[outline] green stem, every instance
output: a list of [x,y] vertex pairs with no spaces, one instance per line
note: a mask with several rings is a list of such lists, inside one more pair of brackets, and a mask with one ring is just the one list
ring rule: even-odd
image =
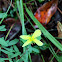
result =
[[30,62],[32,62],[30,52],[29,55]]
[[45,62],[43,55],[41,55],[43,60],[43,62]]
[[6,40],[10,32],[14,25],[14,23],[10,28],[6,36],[5,35],[5,40]]
[[[8,12],[11,6],[11,4],[10,5],[7,10],[4,16],[0,22],[0,24],[1,24]],[[12,0],[11,1],[12,4]]]

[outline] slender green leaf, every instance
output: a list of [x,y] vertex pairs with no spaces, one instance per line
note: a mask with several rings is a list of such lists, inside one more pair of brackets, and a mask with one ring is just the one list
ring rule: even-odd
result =
[[17,39],[15,39],[11,41],[8,43],[8,46],[14,45],[20,40]]
[[49,49],[53,56],[53,59],[55,57],[58,62],[60,60],[57,58],[59,58],[57,54],[57,52],[56,54],[52,46],[50,45]]
[[0,58],[0,62],[4,61],[5,60],[9,60],[9,58]]
[[11,58],[17,57],[17,56],[21,54],[22,53],[18,52],[14,54],[13,54]]
[[15,44],[13,47],[16,52],[19,52],[19,50]]
[[5,25],[1,25],[3,26],[0,26],[0,31],[6,31]]
[[4,39],[3,37],[1,38],[0,39],[0,44],[4,46],[8,46],[8,45]]
[[33,47],[32,50],[33,51],[37,53],[39,53],[41,52],[37,49]]
[[10,28],[7,34],[6,35],[5,40],[6,40],[10,32],[14,25],[14,23]]
[[9,59],[10,62],[13,62],[12,59]]
[[35,31],[36,29],[27,16],[25,14],[25,16],[31,25],[34,29]]
[[4,52],[4,53],[9,55],[13,55],[13,53],[2,49],[0,49],[0,51]]
[[15,52],[13,49],[9,48],[2,47],[5,49],[10,52]]
[[41,55],[43,62],[45,62],[43,55]]
[[6,13],[0,13],[0,18],[3,18],[5,14],[6,14],[5,18],[6,16],[7,18],[7,14]]
[[19,6],[19,1],[17,1],[17,5],[19,12],[20,17],[20,21],[22,24],[22,33],[23,35],[26,34],[26,31],[24,23],[24,15],[23,6],[23,2],[24,1],[20,0],[20,4]]
[[30,62],[32,62],[30,52],[29,54]]

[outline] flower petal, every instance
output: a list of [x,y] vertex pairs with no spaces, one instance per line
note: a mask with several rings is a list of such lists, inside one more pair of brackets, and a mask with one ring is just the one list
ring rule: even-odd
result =
[[42,42],[37,39],[32,40],[39,46],[42,46],[44,44]]
[[35,38],[41,35],[41,31],[38,29],[33,33],[32,38]]
[[23,45],[22,47],[29,45],[31,42],[30,40],[27,40]]
[[20,37],[25,40],[27,40],[31,37],[28,35],[21,35]]

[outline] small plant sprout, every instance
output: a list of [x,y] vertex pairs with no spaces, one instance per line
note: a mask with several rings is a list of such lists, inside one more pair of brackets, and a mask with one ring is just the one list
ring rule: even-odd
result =
[[36,38],[40,36],[41,36],[41,32],[38,28],[32,35],[21,35],[20,37],[25,40],[28,40],[21,46],[23,47],[33,43],[35,43],[39,46],[42,46],[43,44],[41,41]]

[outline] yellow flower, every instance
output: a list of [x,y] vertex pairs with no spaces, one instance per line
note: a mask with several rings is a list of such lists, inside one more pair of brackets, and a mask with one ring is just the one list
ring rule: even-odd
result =
[[36,38],[41,35],[41,31],[38,29],[31,35],[21,35],[20,37],[25,40],[28,40],[23,44],[22,48],[23,47],[30,44],[34,42],[35,43],[39,46],[42,46],[44,44],[39,40]]

